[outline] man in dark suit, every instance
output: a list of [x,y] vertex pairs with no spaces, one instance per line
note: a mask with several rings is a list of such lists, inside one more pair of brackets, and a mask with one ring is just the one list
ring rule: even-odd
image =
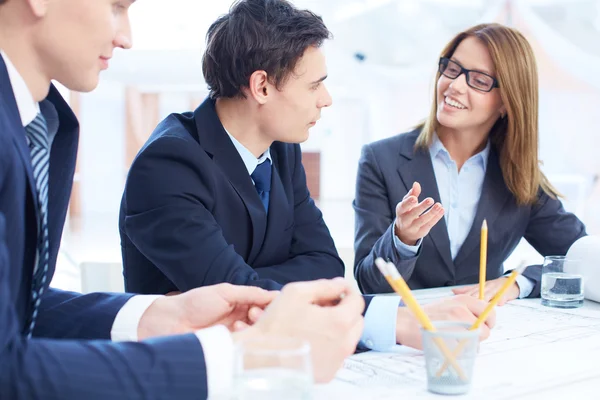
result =
[[343,276],[344,268],[321,214],[311,198],[307,187],[299,143],[307,140],[309,129],[319,120],[322,108],[330,106],[332,100],[323,82],[327,75],[324,56],[319,47],[330,34],[320,17],[280,0],[266,1],[242,1],[234,5],[228,14],[218,19],[209,29],[203,64],[204,76],[210,88],[210,96],[193,112],[169,115],[155,130],[134,161],[128,176],[121,206],[120,226],[126,290],[139,293],[168,293],[223,282],[274,289],[289,282]]
[[[78,139],[78,123],[71,110],[51,83],[54,78],[71,90],[90,91],[97,85],[99,72],[107,67],[114,48],[130,48],[128,9],[133,1],[96,0],[91,2],[68,0],[51,2],[32,0],[0,0],[0,399],[72,399],[155,398],[202,399],[231,387],[233,345],[238,340],[272,335],[302,337],[311,343],[317,382],[331,379],[345,357],[352,353],[362,331],[364,300],[340,280],[292,284],[262,314],[260,310],[272,302],[275,293],[258,288],[224,284],[196,289],[177,296],[140,296],[100,293],[85,295],[50,288],[72,185]],[[134,341],[153,337],[140,343],[111,343],[109,339]],[[254,326],[246,328],[246,324],[256,321],[256,314],[263,315]],[[247,328],[232,334],[228,331]]]
[[[128,291],[143,293],[169,293],[222,282],[276,289],[289,282],[344,275],[344,270],[326,226],[308,191],[298,143],[307,140],[309,128],[319,120],[321,109],[333,103],[323,83],[327,75],[324,56],[318,46],[330,35],[322,20],[309,11],[299,10],[285,0],[241,0],[228,13],[213,23],[208,32],[203,69],[211,94],[193,113],[172,114],[159,124],[131,166],[121,206],[120,229],[126,287]],[[360,341],[365,348],[384,350],[397,343],[420,347],[418,323],[405,307],[398,307],[398,297],[366,297],[365,329]],[[484,305],[463,296],[426,306],[432,319],[454,319],[472,322]],[[482,338],[489,333],[486,326]]]

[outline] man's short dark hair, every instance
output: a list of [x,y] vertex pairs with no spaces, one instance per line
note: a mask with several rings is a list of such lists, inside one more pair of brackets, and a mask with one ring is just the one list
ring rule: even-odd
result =
[[299,10],[286,0],[240,0],[233,4],[228,13],[215,21],[210,27],[207,34],[207,47],[203,57],[203,74],[210,90],[210,98],[220,98],[245,97],[242,91],[242,87],[248,87],[250,77],[256,70],[264,70],[267,74],[270,82],[279,88],[294,70],[297,63],[309,46],[320,47],[324,40],[330,38],[331,34],[323,22],[322,18],[307,10]]

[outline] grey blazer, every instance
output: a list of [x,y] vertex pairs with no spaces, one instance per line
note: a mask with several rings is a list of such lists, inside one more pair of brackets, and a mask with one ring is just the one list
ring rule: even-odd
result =
[[[429,152],[425,150],[415,150],[415,143],[420,131],[416,130],[369,144],[363,147],[358,170],[355,199],[353,203],[355,214],[355,253],[354,274],[363,293],[383,293],[393,291],[373,263],[378,256],[392,261],[412,289],[416,289],[477,283],[479,274],[479,251],[480,227],[484,219],[488,219],[488,248],[487,279],[495,279],[503,274],[503,264],[523,237],[542,255],[564,255],[575,241],[586,234],[584,224],[574,215],[565,211],[560,201],[550,197],[540,190],[538,201],[535,205],[518,206],[514,197],[505,185],[499,163],[497,151],[492,147],[489,157],[481,195],[473,224],[467,237],[454,260],[451,258],[450,243],[445,219],[441,219],[424,239],[417,255],[409,259],[401,259],[393,243],[395,208],[406,194],[414,182],[418,181],[422,187],[421,199],[431,197],[437,202],[441,201]],[[537,283],[529,297],[539,296],[541,275],[541,266],[529,266],[523,274]]]

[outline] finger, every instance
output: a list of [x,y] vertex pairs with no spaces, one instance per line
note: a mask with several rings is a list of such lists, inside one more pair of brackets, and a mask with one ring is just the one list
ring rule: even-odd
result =
[[[465,297],[461,299],[465,303],[468,308],[477,318],[481,315],[488,305],[488,303],[477,299],[474,297]],[[489,328],[493,328],[495,324],[496,318],[495,312],[493,310],[486,319],[485,323]]]
[[455,295],[464,294],[472,290],[475,286],[464,286],[462,287],[453,288],[452,290]]
[[492,300],[494,298],[498,291],[498,288],[496,284],[488,284],[487,286],[486,284],[485,295],[485,300],[488,302]]
[[238,332],[246,329],[250,327],[250,325],[242,321],[235,321],[233,325],[232,330],[234,332]]
[[[364,318],[359,318],[354,325],[349,331],[350,340],[354,345],[354,349],[362,336],[364,329]],[[354,350],[353,348],[352,353],[354,353],[355,349]]]
[[263,314],[264,310],[258,307],[251,307],[248,312],[248,319],[251,324],[253,324],[257,322]]
[[468,290],[464,291],[460,293],[454,293],[458,296],[473,297],[478,298],[479,294],[479,290],[477,286],[475,287],[468,287]]
[[356,291],[352,291],[341,299],[339,303],[336,307],[337,311],[344,313],[350,316],[354,316],[354,319],[358,318],[362,318],[362,314],[365,307],[365,303],[364,299],[362,295]]
[[411,190],[412,190],[414,196],[418,198],[420,196],[421,192],[421,186],[419,182],[414,182]]
[[489,327],[485,324],[484,324],[479,327],[480,331],[479,340],[482,341],[487,339],[490,335],[491,331]]
[[[486,297],[487,301],[491,301],[498,293],[501,288],[503,283],[505,282],[507,278],[502,277],[494,280],[488,281],[488,285],[486,285]],[[511,299],[509,297],[510,291],[509,289],[503,296],[500,301],[504,300],[505,302]]]
[[436,204],[424,213],[419,216],[414,223],[414,226],[420,229],[429,226],[429,229],[439,221],[443,215],[443,208],[440,203],[436,203]]
[[434,204],[434,200],[431,198],[427,198],[407,212],[401,215],[402,217],[406,217],[410,222],[414,221],[418,218]]
[[417,198],[413,196],[409,196],[409,197],[403,200],[397,204],[396,209],[396,217],[400,217],[411,211],[414,207],[416,207],[418,203],[418,199]]
[[233,305],[243,305],[260,306],[265,307],[273,301],[279,292],[275,291],[268,291],[258,287],[250,286],[242,286],[226,284],[219,285],[219,292],[226,301]]
[[364,330],[364,318],[359,318],[347,332],[348,347],[346,353],[347,357],[351,355],[356,351],[356,347],[361,337]]
[[[356,347],[362,335],[364,328],[364,319],[360,318],[342,332],[336,333],[336,337],[335,346],[339,346],[338,348],[341,352],[336,355],[336,358],[339,364],[335,365],[331,364],[331,369],[325,373],[315,377],[317,383],[327,383],[333,379],[339,369],[343,367],[344,360],[356,351]],[[337,355],[342,355],[339,358]]]
[[[416,182],[415,181],[409,190],[403,198],[403,200],[407,199],[408,197],[413,196],[418,198],[418,194],[415,194],[416,186],[418,183]],[[420,184],[419,186],[419,194],[420,192]]]
[[504,295],[503,295],[499,303],[499,305],[503,305],[515,299],[510,295],[507,293]]
[[436,224],[441,220],[444,215],[445,212],[442,206],[439,211],[435,214],[438,214],[428,223],[422,226],[419,230],[419,236],[423,237],[427,235]]
[[349,282],[342,277],[333,279],[324,279],[306,282],[297,282],[286,285],[282,290],[282,296],[296,300],[303,301],[315,304],[330,303],[334,301],[350,294],[353,290]]
[[358,321],[363,319],[362,312],[364,311],[365,303],[363,297],[358,292],[354,291],[347,295],[340,301],[338,305],[330,307],[323,307],[314,311],[320,315],[325,325],[330,324],[339,335],[341,332],[345,335],[351,327],[355,325]]
[[462,307],[456,312],[452,314],[451,314],[449,318],[451,321],[455,321],[467,323],[467,324],[472,325],[476,322],[477,318],[469,309],[468,307]]
[[334,300],[328,301],[324,301],[316,302],[313,304],[323,307],[329,307],[338,305],[343,297],[343,296],[339,298],[335,298]]

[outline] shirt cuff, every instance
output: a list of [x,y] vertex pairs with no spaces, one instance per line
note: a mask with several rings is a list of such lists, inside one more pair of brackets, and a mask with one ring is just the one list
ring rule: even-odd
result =
[[111,331],[111,339],[114,341],[138,341],[138,329],[139,323],[144,313],[157,298],[162,297],[158,295],[136,295],[127,301],[117,314],[113,323]]
[[392,230],[393,242],[396,249],[398,253],[402,259],[408,259],[414,257],[418,252],[422,242],[422,239],[419,239],[415,245],[411,246],[404,243],[396,236],[393,228]]
[[533,290],[535,286],[535,281],[532,280],[522,275],[520,275],[516,278],[516,282],[520,290],[519,297],[520,299],[525,298],[529,296]]
[[233,384],[234,352],[234,344],[231,334],[225,326],[221,325],[217,325],[212,327],[197,331],[196,334],[202,346],[206,368],[208,396],[208,398],[213,398],[228,393]]
[[369,349],[379,351],[385,351],[396,345],[396,329],[398,308],[400,303],[399,297],[395,296],[375,296],[371,301],[365,315],[365,320],[363,333],[361,337],[361,345]]

